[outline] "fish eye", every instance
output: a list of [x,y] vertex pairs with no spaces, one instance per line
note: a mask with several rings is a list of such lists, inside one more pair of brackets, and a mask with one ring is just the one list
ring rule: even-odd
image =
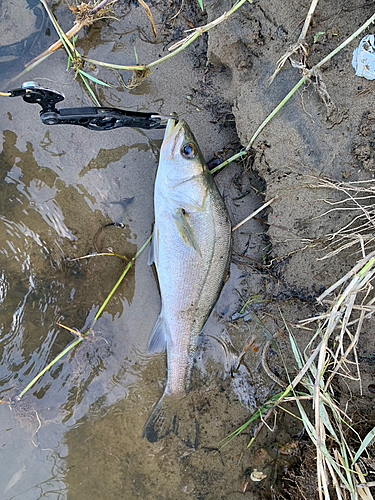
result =
[[190,159],[194,158],[197,154],[197,148],[195,144],[191,142],[187,142],[181,149],[181,154],[186,158]]

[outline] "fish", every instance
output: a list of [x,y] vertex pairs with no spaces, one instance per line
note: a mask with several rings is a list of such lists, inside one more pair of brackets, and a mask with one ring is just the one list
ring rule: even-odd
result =
[[5,493],[18,483],[20,481],[26,470],[26,466],[24,465],[21,469],[16,472],[9,481],[6,487],[5,488],[4,493]]
[[197,347],[197,341],[218,298],[228,273],[231,256],[231,226],[230,219],[221,195],[213,178],[209,171],[195,138],[186,121],[169,119],[161,148],[154,190],[154,203],[155,221],[148,263],[155,264],[161,297],[161,311],[151,334],[147,352],[152,353],[167,351],[168,376],[164,393],[144,427],[143,436],[150,442],[155,442],[171,433],[177,434],[186,445],[196,449],[198,442],[198,424],[196,420],[188,417],[191,413],[186,398],[191,386],[191,374]]

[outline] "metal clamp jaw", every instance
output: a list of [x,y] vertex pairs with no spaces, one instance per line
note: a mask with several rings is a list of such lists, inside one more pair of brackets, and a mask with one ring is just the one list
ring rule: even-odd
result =
[[161,121],[166,118],[178,120],[177,116],[171,116],[165,117],[156,113],[144,112],[139,112],[107,107],[82,107],[60,108],[56,109],[56,104],[62,101],[65,97],[62,93],[46,88],[40,86],[34,82],[25,82],[21,88],[8,91],[11,97],[21,96],[26,103],[38,104],[43,108],[40,112],[40,117],[43,124],[50,125],[62,124],[79,125],[92,130],[109,130],[121,127],[131,127],[147,129],[163,129],[166,125]]

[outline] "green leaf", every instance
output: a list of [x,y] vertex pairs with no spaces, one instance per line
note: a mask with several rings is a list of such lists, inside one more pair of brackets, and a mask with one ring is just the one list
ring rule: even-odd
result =
[[353,463],[354,464],[358,459],[365,449],[371,442],[374,439],[375,435],[375,426],[366,436],[363,441],[354,458]]
[[68,53],[68,57],[67,70],[65,71],[69,71],[70,65],[72,61],[73,63],[73,60],[69,54]]
[[204,10],[203,7],[203,0],[198,0],[198,3],[202,11]]
[[108,87],[114,87],[114,85],[109,84],[98,79],[89,74],[84,71],[80,69],[79,72],[92,81],[98,84]]
[[315,34],[313,40],[314,45],[317,41],[320,35],[321,36],[327,34],[324,32],[319,32]]
[[140,64],[139,63],[138,55],[137,54],[136,48],[134,45],[134,51],[135,55],[136,65]]
[[97,99],[93,91],[86,80],[81,70],[78,70],[79,73],[86,87],[93,98],[96,104],[100,107],[100,104]]

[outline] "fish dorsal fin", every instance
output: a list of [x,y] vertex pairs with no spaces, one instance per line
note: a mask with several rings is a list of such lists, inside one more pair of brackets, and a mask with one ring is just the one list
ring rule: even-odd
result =
[[152,331],[148,346],[148,353],[151,354],[158,352],[163,352],[166,348],[166,339],[165,322],[163,317],[163,313],[161,312],[156,322]]
[[159,238],[159,233],[158,228],[155,224],[152,239],[151,241],[149,254],[148,259],[148,265],[152,265],[152,263],[155,263],[156,267],[158,266],[158,258]]
[[189,223],[188,218],[187,218],[183,209],[179,208],[176,213],[172,215],[174,222],[179,233],[185,244],[192,247],[201,257],[202,255],[200,249],[192,228]]

